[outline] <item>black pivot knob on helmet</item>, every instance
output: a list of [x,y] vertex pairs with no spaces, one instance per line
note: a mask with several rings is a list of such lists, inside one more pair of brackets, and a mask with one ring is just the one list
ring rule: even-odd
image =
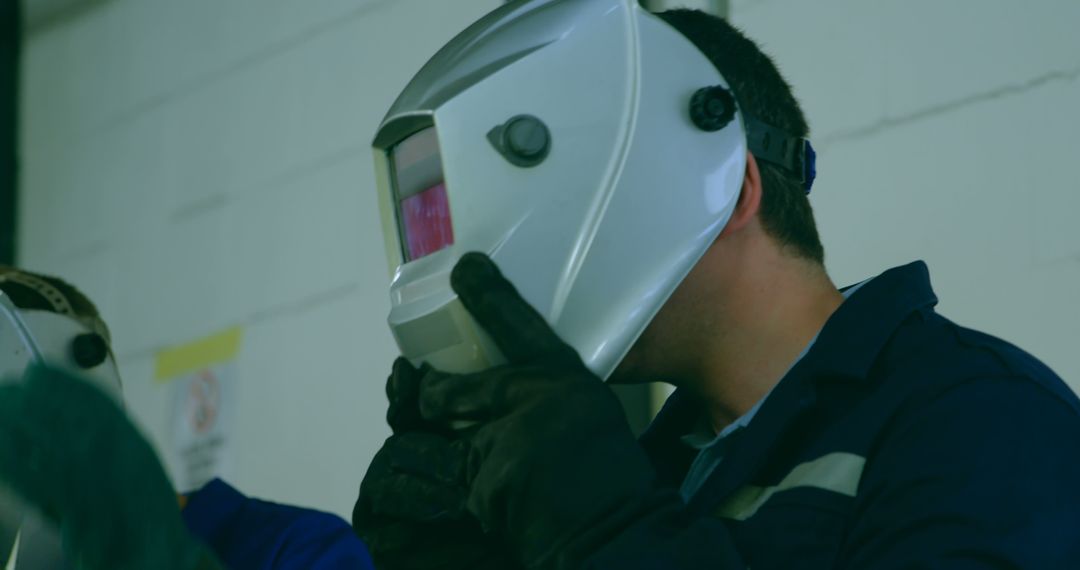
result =
[[550,131],[543,121],[532,115],[518,115],[510,119],[505,123],[494,128],[488,134],[488,139],[500,154],[511,163],[519,167],[528,168],[538,165],[546,159],[551,149],[552,139]]
[[728,125],[735,118],[736,104],[735,99],[729,90],[721,86],[712,86],[702,88],[695,92],[690,101],[690,117],[695,126],[704,131],[709,132],[719,131]]
[[99,335],[95,333],[87,333],[76,336],[73,340],[71,346],[71,357],[78,366],[83,369],[88,369],[96,367],[105,361],[108,356],[108,346],[106,341]]

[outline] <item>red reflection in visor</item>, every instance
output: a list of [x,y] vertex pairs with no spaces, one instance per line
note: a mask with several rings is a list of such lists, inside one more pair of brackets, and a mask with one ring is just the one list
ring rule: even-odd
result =
[[401,209],[409,258],[411,260],[420,258],[445,248],[453,244],[454,240],[449,207],[445,184],[441,182],[435,186],[401,200]]

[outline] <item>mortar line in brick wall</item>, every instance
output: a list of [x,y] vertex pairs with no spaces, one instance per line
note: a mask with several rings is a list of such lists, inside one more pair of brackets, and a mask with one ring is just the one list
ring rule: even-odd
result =
[[223,67],[202,73],[185,81],[179,86],[168,92],[150,96],[128,108],[102,120],[78,135],[75,139],[81,139],[117,128],[136,119],[145,114],[168,105],[173,101],[210,87],[235,74],[286,53],[340,27],[344,27],[374,11],[382,9],[398,0],[371,0],[333,19],[315,24],[294,35],[276,41]]
[[908,114],[895,117],[888,117],[868,126],[841,131],[820,138],[820,148],[823,150],[835,144],[863,139],[893,128],[913,123],[981,103],[1010,97],[1040,88],[1049,84],[1068,83],[1080,79],[1080,67],[1070,70],[1057,70],[1031,79],[1022,83],[1008,85],[925,108]]
[[[281,303],[268,308],[256,311],[247,317],[231,325],[240,326],[247,329],[272,320],[287,316],[301,314],[325,304],[332,303],[346,298],[359,290],[361,285],[355,281],[304,297],[299,300]],[[118,360],[122,361],[136,360],[155,357],[157,353],[171,345],[167,344],[136,349],[117,354]]]
[[[265,194],[267,190],[280,191],[300,182],[316,174],[335,167],[356,158],[368,159],[373,155],[370,140],[365,139],[361,141],[348,144],[326,153],[319,155],[311,160],[279,172],[263,180],[238,188],[229,195],[237,199],[257,194]],[[374,185],[374,177],[369,181],[365,180],[359,183]]]
[[748,13],[752,12],[756,9],[774,3],[774,0],[732,0],[729,11],[729,20],[730,20],[737,25],[739,24],[735,20],[738,14],[743,13]]
[[[290,186],[302,182],[307,178],[356,158],[370,156],[371,149],[370,144],[365,142],[345,146],[307,162],[288,169],[277,174],[233,190],[221,190],[172,209],[161,218],[148,218],[130,226],[112,225],[109,230],[86,241],[81,241],[71,247],[55,250],[47,250],[47,256],[65,262],[78,259],[105,250],[112,243],[122,243],[124,236],[147,229],[157,229],[162,223],[181,224],[207,214],[230,207],[237,202],[256,199],[255,196],[278,192],[285,193],[290,191]],[[373,180],[357,182],[361,186],[375,184]],[[298,187],[294,191],[307,191]]]
[[305,162],[276,173],[266,178],[243,185],[231,190],[227,189],[220,190],[201,199],[178,207],[169,213],[167,219],[169,223],[182,223],[205,213],[225,208],[237,201],[246,200],[253,196],[266,195],[275,192],[286,192],[290,186],[297,184],[314,175],[360,157],[366,158],[370,156],[371,148],[369,141],[344,146]]

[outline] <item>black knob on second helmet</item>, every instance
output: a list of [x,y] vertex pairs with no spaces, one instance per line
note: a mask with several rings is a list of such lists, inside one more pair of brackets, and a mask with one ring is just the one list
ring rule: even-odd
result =
[[690,116],[693,123],[700,129],[707,132],[719,131],[728,125],[735,118],[736,104],[735,99],[729,90],[721,86],[710,86],[698,90],[692,97],[690,103]]
[[95,333],[87,333],[76,336],[73,340],[71,346],[71,357],[78,366],[83,369],[89,369],[97,366],[104,362],[108,355],[108,346],[106,341],[99,335]]

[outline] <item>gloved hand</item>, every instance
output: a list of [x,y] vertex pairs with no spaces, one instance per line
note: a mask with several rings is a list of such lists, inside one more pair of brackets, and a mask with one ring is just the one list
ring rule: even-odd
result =
[[78,568],[89,570],[184,570],[220,568],[211,555],[188,532],[180,515],[176,495],[153,449],[114,401],[80,377],[54,368],[38,365],[29,368],[22,379],[0,384],[0,483],[7,485],[59,527],[67,557]]
[[465,476],[468,447],[466,441],[451,439],[451,433],[421,420],[418,399],[421,373],[402,357],[395,362],[387,384],[389,403],[388,422],[394,432],[374,458],[361,485],[360,494],[353,511],[353,526],[368,548],[379,570],[508,570],[517,567],[502,544],[482,531],[476,519],[464,509],[468,491]]
[[452,286],[469,312],[493,339],[509,364],[464,376],[427,370],[420,383],[419,406],[422,420],[445,430],[465,419],[479,423],[464,435],[470,452],[464,466],[469,484],[466,509],[477,517],[482,527],[501,534],[527,568],[573,568],[628,525],[659,506],[677,504],[671,493],[656,493],[652,465],[636,441],[613,392],[585,366],[576,351],[557,336],[539,313],[529,306],[486,256],[470,253],[462,258],[451,275]]

